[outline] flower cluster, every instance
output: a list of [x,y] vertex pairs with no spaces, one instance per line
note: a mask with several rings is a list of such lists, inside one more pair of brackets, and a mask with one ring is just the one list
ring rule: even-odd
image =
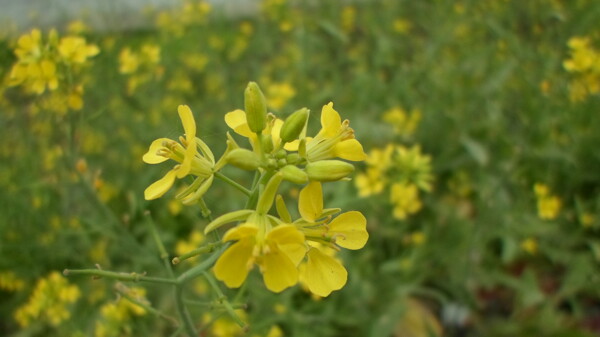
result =
[[427,192],[431,191],[433,177],[431,171],[431,158],[427,155],[423,155],[418,145],[408,148],[401,145],[388,144],[384,149],[372,149],[366,161],[367,167],[364,173],[359,173],[355,180],[360,196],[365,197],[381,194],[389,185],[389,199],[393,207],[393,216],[398,219],[404,219],[420,210],[422,205],[419,195],[420,190]]
[[[178,110],[186,135],[179,138],[179,142],[165,138],[156,139],[142,159],[147,163],[156,164],[171,159],[178,163],[163,178],[149,186],[145,192],[146,199],[155,199],[165,194],[177,179],[192,175],[195,180],[176,197],[186,204],[197,204],[210,187],[215,177],[226,180],[249,197],[246,209],[234,211],[220,216],[206,226],[205,234],[229,223],[237,222],[238,225],[228,230],[221,241],[229,246],[217,260],[214,269],[215,276],[229,287],[238,287],[243,284],[254,265],[258,266],[268,289],[277,293],[302,281],[315,295],[326,296],[346,285],[347,271],[333,254],[341,248],[360,249],[365,245],[368,238],[365,218],[360,212],[352,211],[339,214],[341,209],[324,209],[321,183],[346,179],[354,170],[354,165],[338,159],[361,161],[367,158],[347,119],[343,121],[331,102],[323,107],[321,114],[321,130],[313,137],[307,136],[309,109],[303,108],[293,113],[284,121],[267,112],[266,100],[257,84],[251,81],[245,90],[245,110],[238,109],[225,114],[225,122],[234,132],[248,140],[249,148],[240,147],[231,135],[227,134],[227,149],[217,161],[206,143],[196,136],[196,127],[192,111],[186,106],[179,106]],[[283,180],[304,186],[299,197],[299,218],[293,220],[282,196],[277,193]],[[220,171],[226,165],[257,172],[259,178],[249,190],[223,175]],[[276,204],[277,216],[270,214],[272,204]]]
[[570,51],[570,58],[563,62],[563,66],[568,72],[573,73],[575,77],[570,84],[570,97],[572,101],[582,101],[589,95],[595,95],[600,93],[600,51],[596,50],[588,37],[574,37],[568,40],[568,44]]
[[128,75],[127,91],[130,95],[134,93],[138,87],[162,75],[163,69],[159,66],[161,58],[160,56],[161,50],[159,46],[151,44],[146,44],[141,47],[139,51],[135,51],[128,47],[123,48],[119,55],[119,72],[124,75]]
[[146,290],[140,287],[128,288],[118,282],[116,286],[119,293],[128,298],[121,298],[117,301],[111,301],[105,304],[100,308],[101,318],[96,322],[94,334],[95,337],[126,336],[133,336],[132,328],[130,324],[132,318],[136,316],[142,316],[146,314],[146,309],[139,305],[132,302],[129,298],[137,302],[147,305],[149,304],[145,297]]
[[546,220],[551,220],[555,219],[558,215],[560,211],[562,203],[559,197],[555,196],[550,193],[550,189],[545,185],[537,182],[534,186],[534,190],[537,200],[537,204],[538,214],[539,218]]
[[74,285],[70,285],[66,279],[58,272],[53,272],[47,277],[39,280],[34,290],[27,303],[18,309],[15,313],[15,319],[23,327],[30,325],[34,321],[41,321],[56,327],[62,322],[70,318],[69,306],[78,299],[80,295],[80,291],[78,287]]
[[[66,102],[67,107],[76,110],[82,109],[83,103],[82,97],[83,87],[81,83],[73,83],[76,77],[81,71],[81,67],[87,63],[88,59],[98,54],[99,50],[96,45],[88,44],[83,37],[71,35],[60,38],[56,30],[51,30],[45,39],[40,30],[34,28],[30,33],[24,35],[19,38],[14,52],[17,57],[17,61],[11,68],[8,85],[13,86],[22,86],[26,92],[40,95],[47,91],[54,93],[51,99]],[[61,88],[61,96],[55,93]]]

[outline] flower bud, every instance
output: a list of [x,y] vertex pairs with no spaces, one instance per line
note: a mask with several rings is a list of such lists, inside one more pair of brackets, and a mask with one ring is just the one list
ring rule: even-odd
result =
[[286,160],[288,164],[297,164],[300,159],[301,159],[298,153],[291,153],[286,156]]
[[322,161],[313,162],[306,165],[305,169],[308,176],[310,180],[315,181],[327,182],[328,181],[336,181],[346,177],[354,171],[354,166],[346,162],[338,160],[320,160]]
[[309,111],[306,107],[296,111],[289,116],[285,121],[281,128],[280,132],[280,136],[281,140],[285,143],[290,142],[298,138],[301,133],[305,127],[309,116]]
[[232,150],[227,154],[227,162],[239,168],[246,170],[251,170],[249,171],[256,170],[260,165],[260,159],[257,154],[249,150],[241,148],[236,149]]
[[283,179],[297,184],[304,184],[308,182],[308,176],[306,172],[305,172],[301,169],[293,165],[287,165],[280,170],[283,176]]
[[245,108],[247,123],[251,131],[257,133],[261,133],[265,129],[266,125],[267,106],[265,97],[256,82],[249,82],[245,90],[244,96],[245,100]]
[[273,142],[272,138],[270,134],[260,134],[259,136],[259,140],[261,144],[261,148],[263,152],[264,153],[268,153],[272,152],[274,148],[273,146]]

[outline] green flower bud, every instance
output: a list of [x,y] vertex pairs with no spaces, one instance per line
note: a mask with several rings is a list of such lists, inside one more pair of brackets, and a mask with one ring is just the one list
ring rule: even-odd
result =
[[313,162],[306,165],[305,169],[308,176],[310,180],[315,181],[327,182],[328,181],[336,181],[346,177],[354,171],[354,166],[346,162],[338,160],[320,160],[322,161]]
[[309,178],[306,172],[305,172],[301,169],[293,165],[287,165],[280,170],[283,176],[283,179],[297,184],[304,184],[308,182],[308,178]]
[[260,160],[259,156],[255,153],[249,150],[241,148],[236,149],[232,150],[227,154],[227,162],[239,168],[246,170],[251,170],[249,171],[256,170],[260,165]]
[[287,155],[286,160],[288,164],[297,164],[300,159],[300,157],[298,153],[291,153]]
[[279,168],[283,167],[287,165],[287,161],[284,159],[278,159],[277,161],[277,165]]
[[264,130],[266,126],[267,105],[265,97],[256,82],[249,82],[245,90],[244,96],[245,100],[245,109],[247,121],[250,130],[258,134]]
[[265,153],[269,153],[273,151],[273,142],[272,138],[270,134],[260,134],[259,136],[259,140],[261,143],[261,148],[264,154]]
[[276,158],[278,159],[282,159],[286,158],[287,153],[284,149],[280,149],[275,155]]
[[281,140],[285,143],[290,142],[298,138],[301,133],[304,129],[309,116],[309,111],[306,107],[296,111],[289,116],[285,121],[281,128],[280,132],[280,136]]

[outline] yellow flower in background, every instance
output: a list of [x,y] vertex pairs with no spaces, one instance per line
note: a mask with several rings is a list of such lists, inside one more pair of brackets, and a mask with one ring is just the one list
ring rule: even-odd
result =
[[593,48],[592,43],[589,37],[572,37],[567,43],[570,50],[570,58],[563,62],[563,67],[574,76],[569,85],[569,92],[571,101],[576,102],[582,101],[590,95],[595,95],[600,93],[600,51]]
[[421,209],[422,205],[419,197],[418,188],[415,184],[405,183],[394,183],[391,188],[390,193],[390,200],[393,206],[393,215],[396,219],[405,220],[409,215],[417,212]]
[[70,285],[66,279],[58,272],[53,272],[45,278],[40,279],[37,283],[33,291],[26,304],[17,309],[14,316],[19,325],[23,327],[29,326],[33,322],[44,322],[53,326],[57,326],[64,321],[69,319],[71,315],[69,308],[70,304],[74,303],[81,295],[79,288],[74,285]]
[[194,230],[189,236],[186,240],[181,240],[177,241],[175,249],[175,253],[179,256],[189,252],[199,247],[203,243],[205,239],[204,235],[200,231]]
[[185,133],[185,138],[180,136],[179,143],[173,140],[165,138],[159,138],[152,143],[148,151],[143,157],[144,162],[150,164],[157,164],[165,161],[171,159],[179,163],[162,178],[151,185],[144,191],[146,201],[158,198],[165,194],[172,186],[176,178],[180,179],[188,175],[192,175],[197,177],[195,181],[185,192],[180,195],[184,203],[195,201],[209,188],[212,183],[214,170],[218,169],[211,151],[203,141],[196,137],[196,124],[192,113],[189,107],[181,104],[178,108],[178,113],[184,127]]
[[[120,297],[117,302],[113,301],[104,304],[100,309],[100,319],[96,321],[94,332],[94,337],[129,336],[131,331],[131,321],[133,317],[146,315],[146,309],[139,305],[132,302],[126,298]],[[146,289],[139,287],[128,288],[119,282],[116,287],[128,296],[141,303],[148,305],[150,304],[145,297]]]
[[365,173],[361,173],[357,174],[354,180],[360,197],[368,197],[368,196],[380,194],[383,190],[387,182],[386,177],[383,175],[381,170],[376,167],[368,167]]
[[422,116],[420,110],[414,108],[409,114],[403,109],[399,107],[395,107],[385,112],[383,116],[383,120],[393,126],[395,133],[401,136],[407,137],[412,136],[417,128]]
[[249,222],[231,229],[225,234],[223,241],[236,241],[219,258],[214,267],[214,273],[217,279],[222,280],[229,288],[237,288],[245,281],[249,272],[255,264],[259,266],[265,285],[270,291],[279,292],[298,283],[298,274],[297,265],[305,255],[304,236],[294,225],[280,225],[272,229],[268,228],[267,219],[263,222],[255,223]]
[[522,241],[520,245],[522,250],[532,255],[535,255],[538,251],[538,243],[536,239],[534,238],[526,238],[526,239]]
[[10,271],[0,271],[0,289],[7,291],[12,292],[18,291],[24,289],[25,283],[22,279],[18,278],[14,272]]
[[537,198],[537,202],[538,216],[542,219],[547,220],[551,220],[555,219],[558,215],[562,206],[561,200],[556,196],[552,195],[548,186],[537,182],[534,186],[534,192]]
[[87,59],[94,56],[98,54],[100,50],[96,45],[91,44],[87,44],[85,39],[81,37],[73,36],[69,36],[61,39],[58,46],[58,50],[59,54],[66,63],[73,64],[81,64],[85,63]]
[[132,52],[132,50],[128,47],[124,47],[126,48],[122,49],[119,55],[119,72],[123,74],[131,74],[136,72],[141,62],[138,55]]
[[410,148],[407,148],[403,146],[398,146],[396,149],[397,152],[394,161],[395,167],[394,169],[398,171],[400,182],[407,183],[413,184],[425,191],[431,191],[433,177],[431,173],[431,156],[421,154],[420,146],[416,145]]
[[295,89],[287,82],[281,83],[274,83],[267,85],[266,91],[268,99],[268,105],[275,110],[279,110],[285,106],[288,101],[296,95]]

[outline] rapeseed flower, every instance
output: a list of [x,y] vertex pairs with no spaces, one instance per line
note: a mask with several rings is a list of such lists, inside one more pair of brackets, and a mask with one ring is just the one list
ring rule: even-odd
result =
[[45,278],[40,279],[37,283],[27,303],[19,308],[15,313],[15,318],[21,327],[29,326],[34,321],[39,321],[47,323],[53,326],[57,326],[64,321],[69,319],[71,315],[68,307],[79,298],[81,293],[78,287],[74,285],[70,285],[66,279],[58,272],[53,272]]
[[190,108],[186,105],[179,105],[178,112],[185,131],[185,137],[180,137],[179,142],[166,138],[160,138],[152,142],[148,151],[143,157],[144,162],[150,164],[157,164],[165,161],[171,159],[179,163],[162,178],[151,185],[144,191],[146,201],[158,198],[165,194],[172,186],[176,178],[180,179],[188,175],[192,175],[197,177],[196,179],[188,189],[178,196],[185,203],[191,202],[197,200],[211,186],[213,179],[213,173],[220,168],[221,164],[217,165],[214,160],[214,156],[209,148],[203,141],[196,137],[196,126],[194,118]]
[[391,188],[390,193],[390,200],[393,206],[393,216],[398,219],[402,220],[407,218],[411,214],[418,212],[421,208],[422,204],[419,198],[418,188],[415,184],[407,183],[394,183]]
[[544,220],[551,220],[556,219],[558,215],[562,206],[562,203],[559,197],[551,194],[548,186],[537,182],[534,186],[534,191],[536,195],[537,201],[538,217]]
[[301,218],[294,223],[304,233],[307,246],[306,261],[301,268],[301,278],[312,293],[324,297],[329,295],[332,291],[341,289],[347,281],[347,272],[338,259],[331,255],[328,249],[339,250],[339,247],[354,250],[361,249],[366,243],[369,236],[366,230],[366,219],[360,212],[352,211],[340,214],[332,220],[330,215],[337,213],[338,209],[323,209],[322,183],[312,182],[302,189],[300,193],[298,206]]

